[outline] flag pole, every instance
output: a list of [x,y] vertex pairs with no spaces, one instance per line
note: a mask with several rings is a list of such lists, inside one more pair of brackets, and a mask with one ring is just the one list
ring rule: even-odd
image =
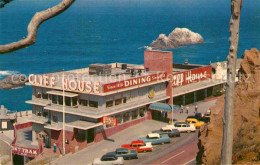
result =
[[63,71],[62,82],[63,96],[63,155],[65,155],[65,99],[64,84],[64,69]]

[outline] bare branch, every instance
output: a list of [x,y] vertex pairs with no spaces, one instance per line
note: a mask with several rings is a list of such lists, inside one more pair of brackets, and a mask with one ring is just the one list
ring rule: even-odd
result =
[[72,5],[75,0],[63,0],[62,2],[55,6],[46,10],[39,12],[35,13],[35,14],[31,20],[27,28],[27,33],[28,31],[27,37],[16,42],[11,43],[4,45],[0,45],[0,55],[6,53],[21,49],[34,44],[36,40],[38,28],[39,28],[40,24],[49,19],[54,17],[58,15],[64,11]]

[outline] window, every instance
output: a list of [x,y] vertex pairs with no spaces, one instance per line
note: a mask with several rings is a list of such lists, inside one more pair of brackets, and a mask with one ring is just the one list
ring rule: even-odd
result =
[[124,122],[126,122],[130,120],[130,113],[128,111],[126,114],[125,112],[123,119],[124,117]]
[[72,100],[72,106],[77,106],[77,97],[73,97]]
[[43,99],[48,99],[48,94],[47,93],[43,93],[42,96]]
[[38,91],[38,93],[37,91],[35,97],[37,98],[41,98],[41,92]]
[[2,121],[2,129],[7,129],[7,121]]
[[67,106],[71,106],[71,98],[67,97],[65,97],[65,105]]
[[58,117],[57,116],[53,116],[53,122],[58,122]]
[[127,101],[127,97],[123,97],[123,103],[126,103]]
[[78,138],[83,141],[84,140],[86,140],[86,135],[84,130],[78,129]]
[[58,103],[61,105],[63,105],[63,96],[58,96]]
[[115,105],[119,105],[122,104],[122,99],[120,98],[121,99],[116,99],[115,101]]
[[145,108],[141,108],[139,111],[139,115],[142,117],[146,116],[145,115]]
[[98,108],[98,102],[94,101],[89,101],[89,106],[91,107]]
[[48,116],[48,112],[47,111],[43,111],[43,117],[47,117]]
[[52,95],[52,102],[53,104],[57,104],[57,97],[54,95]]
[[121,115],[116,115],[115,118],[117,119],[117,123],[120,124],[122,120]]
[[182,127],[186,127],[186,125],[182,125]]
[[137,119],[138,115],[138,110],[134,110],[133,112],[132,110],[132,117],[133,121],[135,119]]
[[107,101],[106,103],[106,107],[112,107],[113,105],[113,101]]
[[79,100],[80,104],[80,105],[84,106],[88,106],[88,101],[86,100],[81,99]]

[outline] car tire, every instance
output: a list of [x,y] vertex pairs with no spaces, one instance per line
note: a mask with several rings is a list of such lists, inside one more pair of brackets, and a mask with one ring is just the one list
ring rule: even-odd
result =
[[162,142],[161,145],[162,143],[162,145],[166,143]]
[[144,150],[142,151],[145,153],[148,151]]
[[187,130],[187,133],[191,133],[190,129],[188,132]]

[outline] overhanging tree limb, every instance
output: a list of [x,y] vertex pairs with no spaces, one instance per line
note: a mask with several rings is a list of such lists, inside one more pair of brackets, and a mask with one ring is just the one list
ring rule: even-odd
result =
[[236,65],[237,57],[238,43],[239,33],[240,15],[242,4],[242,0],[231,0],[231,9],[230,30],[231,36],[229,40],[230,42],[229,54],[227,58],[228,65],[227,68],[227,81],[226,86],[225,103],[225,107],[223,125],[223,138],[222,143],[221,160],[221,164],[223,165],[227,165],[232,164],[232,159],[233,137],[233,120],[234,98],[235,81],[236,73]]
[[35,43],[37,35],[38,27],[39,29],[40,24],[49,19],[54,17],[58,15],[64,11],[72,5],[75,0],[63,0],[62,2],[55,6],[46,10],[39,12],[35,13],[35,14],[31,20],[27,28],[27,37],[16,42],[11,43],[4,45],[0,45],[0,54],[8,53],[13,51],[21,49],[31,45]]

